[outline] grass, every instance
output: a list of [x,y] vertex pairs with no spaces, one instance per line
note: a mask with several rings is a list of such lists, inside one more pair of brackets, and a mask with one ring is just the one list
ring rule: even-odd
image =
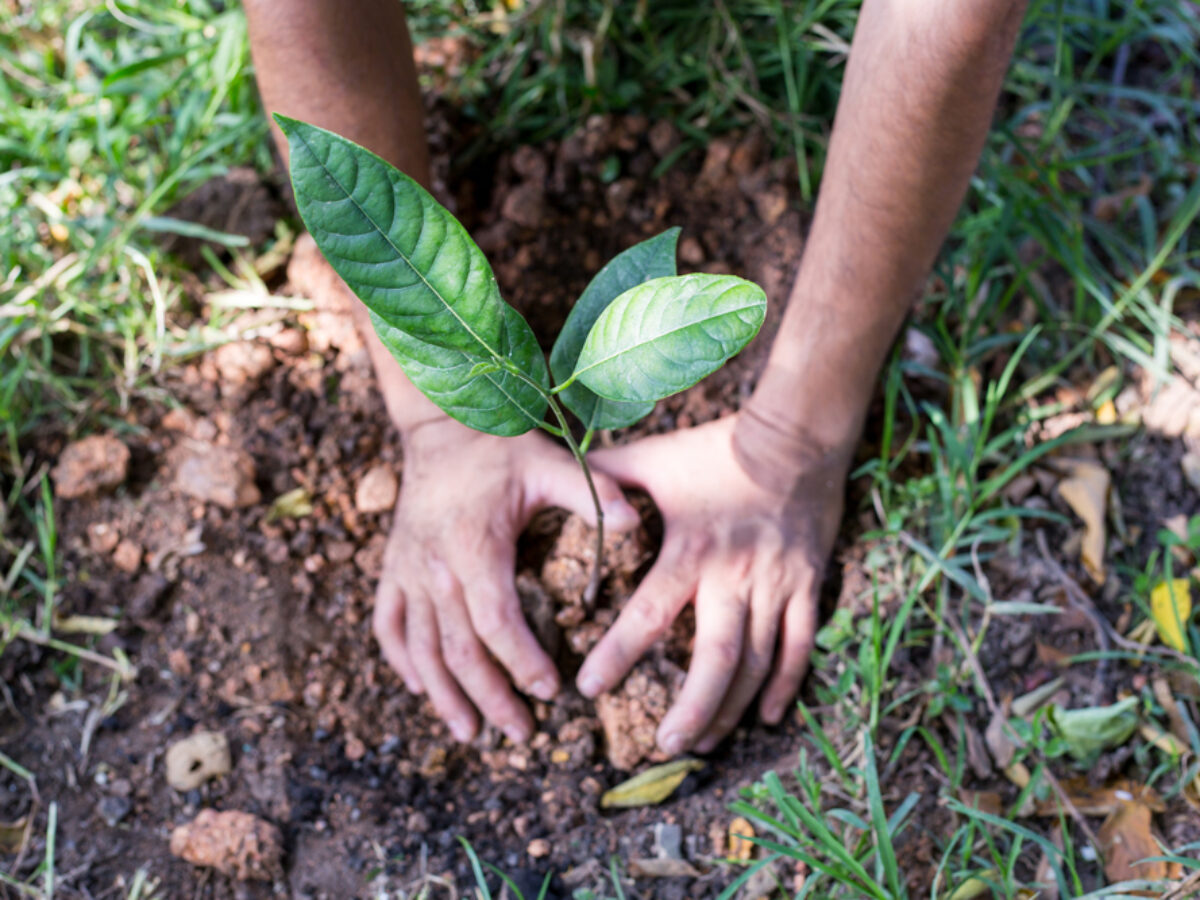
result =
[[[1032,547],[1035,532],[1069,522],[1048,509],[1009,500],[1005,490],[1061,446],[1102,441],[1128,447],[1130,427],[1092,424],[1047,443],[1030,440],[1038,426],[1067,409],[1058,392],[1069,387],[1088,395],[1076,409],[1093,420],[1133,364],[1165,381],[1172,374],[1167,342],[1182,326],[1179,309],[1200,293],[1195,221],[1200,212],[1200,61],[1197,13],[1183,2],[1033,0],[982,163],[912,323],[936,351],[936,366],[896,352],[886,364],[876,453],[860,468],[879,527],[866,537],[875,580],[860,620],[841,610],[823,629],[805,715],[809,728],[795,771],[751,785],[733,807],[756,823],[765,855],[755,866],[802,862],[808,871],[801,896],[908,898],[905,848],[920,838],[934,848],[931,898],[1030,897],[1040,876],[1052,880],[1060,896],[1123,896],[1136,885],[1102,887],[1090,835],[1067,813],[1046,822],[1020,814],[1025,803],[1049,798],[1070,766],[1045,714],[1003,717],[1028,780],[999,815],[967,804],[969,729],[984,730],[996,699],[982,658],[989,636],[1037,608],[993,596],[986,572],[993,556]],[[8,213],[0,234],[0,415],[6,452],[0,457],[0,649],[19,637],[68,651],[59,677],[70,686],[80,664],[127,665],[53,633],[60,579],[55,511],[36,441],[99,427],[127,429],[123,415],[140,400],[159,397],[162,370],[220,339],[222,319],[196,306],[184,269],[160,250],[156,235],[196,231],[166,214],[175,200],[232,165],[270,166],[265,127],[254,94],[242,16],[222,2],[153,0],[98,6],[55,0],[18,4],[0,28],[0,204]],[[857,4],[846,0],[724,0],[708,7],[686,2],[417,0],[409,6],[417,38],[456,32],[480,50],[449,98],[486,127],[470,154],[560,136],[594,113],[638,111],[675,120],[685,140],[664,167],[721,132],[757,125],[767,131],[776,154],[796,156],[804,199],[814,198]],[[1129,770],[1174,799],[1200,771],[1200,736],[1194,703],[1172,710],[1148,686],[1140,695],[1142,723],[1162,725],[1182,714],[1191,740],[1164,748],[1139,737]],[[1076,660],[1079,665],[1149,663],[1148,672],[1200,673],[1200,635],[1192,625],[1187,652],[1118,644]],[[1178,538],[1161,538],[1153,556],[1123,560],[1116,572],[1137,621],[1148,616],[1149,590],[1172,574]],[[214,271],[244,296],[266,292],[245,260],[229,267],[210,253]],[[888,789],[913,753],[923,759],[929,779],[925,797]],[[54,877],[53,824],[43,865],[14,890],[49,897]],[[1195,846],[1165,849],[1188,870],[1196,869]],[[484,896],[495,871],[470,855]],[[212,247],[236,251],[243,240],[208,232]],[[140,872],[125,894],[148,897],[154,888]],[[730,898],[753,871],[746,869],[725,892]],[[0,761],[24,780],[19,762]]]

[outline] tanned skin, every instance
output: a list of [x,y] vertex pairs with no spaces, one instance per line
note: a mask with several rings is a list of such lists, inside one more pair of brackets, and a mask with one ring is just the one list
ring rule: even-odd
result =
[[[1024,10],[1023,0],[865,0],[851,48],[813,226],[767,368],[744,410],[718,421],[591,454],[607,522],[619,530],[637,522],[618,484],[648,490],[665,518],[664,543],[658,561],[580,671],[576,685],[589,698],[614,687],[690,602],[695,605],[697,638],[682,693],[659,727],[658,742],[665,752],[709,751],[733,728],[756,697],[765,722],[781,720],[806,671],[816,627],[817,594],[840,519],[845,478],[882,361],[944,240],[979,158]],[[560,688],[559,675],[525,623],[513,586],[515,539],[535,511],[556,504],[591,519],[588,492],[569,454],[539,434],[500,439],[472,431],[447,418],[412,386],[360,316],[389,412],[403,437],[406,468],[376,601],[374,629],[384,655],[413,692],[424,692],[457,739],[472,740],[483,715],[516,742],[529,738],[534,724],[518,691],[549,700]],[[246,0],[254,59],[266,108],[337,131],[373,150],[427,184],[428,159],[411,46],[398,0],[360,0],[352,17],[337,0]],[[472,478],[470,495],[460,489],[465,472]]]

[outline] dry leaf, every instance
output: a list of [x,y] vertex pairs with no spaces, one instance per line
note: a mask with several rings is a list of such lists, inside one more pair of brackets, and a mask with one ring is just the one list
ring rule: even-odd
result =
[[698,760],[687,758],[652,767],[606,792],[602,797],[600,804],[602,808],[647,806],[660,803],[674,792],[690,772],[704,769],[704,763]]
[[644,858],[631,860],[629,866],[630,874],[634,877],[658,878],[669,877],[700,877],[702,873],[685,860],[668,858]]
[[10,855],[18,854],[27,841],[29,834],[29,824],[28,815],[11,822],[0,822],[0,852]]
[[1095,415],[1097,424],[1104,425],[1110,425],[1115,424],[1118,420],[1118,414],[1115,405],[1112,400],[1108,400],[1095,410]]
[[992,889],[992,885],[1000,882],[999,873],[994,869],[989,869],[980,876],[969,878],[951,893],[948,900],[972,900],[987,895]]
[[1151,614],[1160,638],[1165,645],[1180,651],[1187,651],[1186,626],[1191,616],[1192,604],[1190,589],[1190,582],[1188,578],[1177,578],[1169,581],[1165,580],[1161,582],[1152,589],[1150,602]]
[[1103,584],[1106,577],[1104,562],[1106,543],[1106,528],[1105,523],[1108,495],[1111,479],[1108,471],[1101,464],[1088,460],[1063,460],[1070,474],[1058,484],[1058,493],[1083,522],[1085,527],[1081,550],[1082,563],[1089,576],[1098,584]]
[[755,836],[755,831],[752,825],[746,818],[738,817],[731,822],[728,832],[729,857],[745,862],[752,858],[756,845],[751,841]]
[[1004,808],[1001,795],[995,791],[979,791],[961,788],[958,792],[960,801],[966,806],[997,817],[1003,816]]
[[1139,733],[1146,741],[1160,750],[1174,757],[1178,757],[1187,751],[1187,745],[1181,741],[1173,734],[1164,730],[1152,723],[1145,723],[1139,727]]
[[64,634],[84,634],[98,636],[107,635],[116,629],[119,623],[115,618],[87,615],[70,615],[60,616],[55,614],[53,621],[53,631]]
[[273,522],[282,518],[297,519],[307,517],[313,513],[313,507],[311,495],[305,487],[298,487],[277,497],[268,511],[267,522]]
[[1110,883],[1139,879],[1162,879],[1168,877],[1169,872],[1168,863],[1160,861],[1141,862],[1148,857],[1160,856],[1163,851],[1151,832],[1152,812],[1149,806],[1137,801],[1122,804],[1105,822],[1099,832],[1098,837],[1105,860],[1105,873]]
[[[1088,816],[1108,816],[1129,802],[1136,802],[1146,806],[1153,811],[1162,811],[1166,808],[1161,797],[1153,788],[1132,782],[1124,778],[1117,779],[1104,786],[1093,786],[1085,775],[1064,779],[1061,783],[1064,792],[1079,813]],[[1061,805],[1056,794],[1051,794],[1047,799],[1038,801],[1035,810],[1036,815],[1042,817],[1057,817],[1061,811]]]

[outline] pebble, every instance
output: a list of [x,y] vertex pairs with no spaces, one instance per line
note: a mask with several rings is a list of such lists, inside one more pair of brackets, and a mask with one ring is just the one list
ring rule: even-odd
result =
[[117,527],[111,523],[100,522],[89,525],[87,529],[88,544],[93,553],[108,555],[114,551],[120,539],[120,533]]
[[135,573],[141,566],[143,550],[139,544],[129,539],[119,541],[113,553],[113,563],[120,570],[130,574]]
[[218,732],[201,731],[172,745],[167,752],[165,760],[167,781],[170,786],[181,793],[198,788],[207,780],[225,775],[231,770],[231,758],[228,742],[224,735]]
[[117,438],[110,434],[92,435],[70,444],[65,448],[51,474],[54,482],[56,496],[62,499],[74,499],[117,486],[125,480],[130,458],[129,449]]
[[528,855],[535,859],[540,859],[549,855],[551,851],[551,846],[549,841],[544,838],[538,838],[533,840],[528,844],[527,851]]
[[98,814],[110,827],[114,827],[128,815],[132,808],[132,802],[125,796],[105,796],[98,803],[96,809]]
[[175,828],[170,837],[170,849],[172,854],[198,866],[215,868],[219,872],[239,880],[274,880],[282,876],[282,840],[277,827],[247,812],[205,809],[198,814],[193,821]]
[[390,511],[395,505],[399,489],[399,483],[391,466],[386,464],[378,464],[369,469],[359,482],[355,492],[355,507],[361,514],[373,514]]
[[176,487],[185,494],[230,509],[254,505],[260,501],[261,495],[255,483],[255,468],[252,458],[242,450],[200,442],[190,442],[185,449],[176,471]]

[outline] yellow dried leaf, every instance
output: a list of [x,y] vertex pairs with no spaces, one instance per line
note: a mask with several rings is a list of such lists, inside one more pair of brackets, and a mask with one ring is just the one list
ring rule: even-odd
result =
[[1153,723],[1145,723],[1139,727],[1139,733],[1147,742],[1171,756],[1177,757],[1188,751],[1187,746],[1171,732],[1165,731]]
[[601,808],[649,806],[660,803],[672,794],[690,772],[704,768],[704,763],[695,759],[687,758],[652,767],[606,792],[602,797],[600,802]]
[[116,629],[119,623],[116,619],[105,617],[86,615],[70,615],[60,616],[56,614],[53,620],[53,631],[64,634],[85,634],[99,636],[107,635]]
[[0,852],[11,855],[18,854],[28,839],[30,833],[28,815],[12,822],[0,822]]
[[1118,419],[1118,415],[1115,405],[1112,400],[1108,400],[1096,409],[1095,415],[1097,423],[1101,425],[1111,425],[1116,423]]
[[755,836],[755,832],[751,823],[745,817],[737,817],[731,822],[728,832],[729,857],[745,862],[752,858],[756,846],[752,840]]
[[297,519],[306,517],[312,514],[313,510],[312,498],[306,488],[299,487],[278,496],[272,504],[268,512],[267,521],[272,522],[282,518]]
[[1185,629],[1191,614],[1192,604],[1190,592],[1190,581],[1186,578],[1177,578],[1169,581],[1164,580],[1152,589],[1150,602],[1151,614],[1160,638],[1164,644],[1177,650],[1184,651],[1187,645],[1186,633]]
[[999,873],[994,869],[989,869],[979,877],[969,878],[961,884],[951,894],[948,900],[974,900],[987,894],[992,890],[992,885],[1000,881]]
[[1069,475],[1058,484],[1058,493],[1083,522],[1085,528],[1083,537],[1081,554],[1083,566],[1091,578],[1098,584],[1103,584],[1106,577],[1104,561],[1107,536],[1105,524],[1108,494],[1111,481],[1108,471],[1101,464],[1088,460],[1065,460]]

